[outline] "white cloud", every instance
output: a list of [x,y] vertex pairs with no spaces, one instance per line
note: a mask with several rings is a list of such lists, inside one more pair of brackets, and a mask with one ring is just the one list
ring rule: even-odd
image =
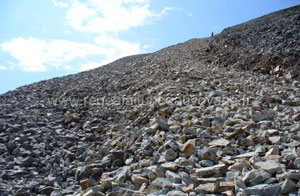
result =
[[100,36],[96,37],[95,42],[99,47],[107,49],[106,50],[106,57],[103,61],[99,62],[89,62],[85,64],[82,65],[81,70],[83,71],[91,69],[107,64],[116,60],[122,57],[131,55],[136,54],[140,54],[138,53],[144,52],[141,48],[140,44],[136,43],[132,43],[127,41],[116,39],[111,38],[103,36]]
[[65,70],[69,70],[73,67],[70,65],[65,65],[64,68]]
[[8,67],[1,66],[0,64],[0,70],[6,70],[7,68]]
[[[43,40],[32,37],[28,38],[18,37],[0,44],[0,50],[8,53],[17,60],[9,66],[18,67],[24,70],[36,72],[41,71],[47,71],[51,68],[70,70],[88,70],[111,62],[122,57],[143,52],[147,47],[140,44],[119,39],[118,32],[125,31],[129,29],[153,23],[157,19],[173,8],[166,7],[159,11],[150,10],[150,0],[70,0],[66,1],[58,0],[53,0],[53,4],[58,7],[64,7],[66,10],[66,22],[77,31],[94,34],[89,34],[94,39],[95,43],[91,44],[58,39]],[[91,60],[91,56],[99,56],[99,61],[95,63],[96,59]],[[67,34],[72,32],[66,30],[62,30]],[[77,63],[74,63],[75,58]]]
[[85,71],[99,67],[102,65],[103,65],[108,63],[102,63],[104,64],[101,63],[93,62],[90,62],[86,63],[82,65],[80,70],[83,71]]
[[68,4],[67,3],[56,0],[53,0],[53,4],[58,7],[68,7]]
[[99,46],[103,48],[107,49],[107,53],[108,57],[118,57],[127,56],[132,54],[136,54],[141,52],[140,45],[141,44],[129,42],[124,40],[115,39],[103,36],[99,36],[95,38],[95,43]]
[[[93,45],[91,44],[74,42],[66,40],[55,40],[46,41],[31,37],[28,39],[22,38],[24,37],[19,37],[7,42],[1,44],[0,46],[2,51],[7,52],[18,61],[15,65],[20,66],[23,70],[36,72],[41,71],[47,71],[49,67],[61,68],[66,69],[71,69],[70,65],[65,65],[75,59],[79,58],[85,60],[90,56],[95,55],[104,57],[103,63],[107,63],[117,59],[123,56],[140,53],[142,52],[140,45],[136,43],[132,43],[122,40],[100,37],[96,39],[96,44]],[[82,69],[87,69],[85,68],[79,68]],[[86,67],[91,67],[90,65]]]
[[165,7],[161,12],[156,12],[150,9],[149,0],[89,0],[88,3],[82,3],[77,0],[73,0],[72,7],[68,10],[66,18],[68,22],[71,26],[77,30],[84,32],[98,33],[103,35],[104,33],[125,31],[131,28],[145,25],[147,23],[151,23],[154,19],[159,17],[165,14],[165,13],[172,8]]

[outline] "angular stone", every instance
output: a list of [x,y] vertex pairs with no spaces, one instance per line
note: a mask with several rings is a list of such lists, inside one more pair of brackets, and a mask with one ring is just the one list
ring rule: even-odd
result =
[[293,116],[294,121],[300,121],[300,113],[297,114]]
[[162,121],[161,120],[157,120],[158,127],[162,130],[165,131],[169,131],[169,126]]
[[276,144],[280,142],[281,138],[280,136],[272,136],[268,138],[269,140],[272,144]]
[[35,159],[31,157],[28,157],[24,159],[21,164],[23,167],[29,167],[33,166],[33,164],[35,161]]
[[151,186],[157,187],[160,188],[171,188],[173,185],[172,184],[168,179],[164,178],[159,178],[155,179],[155,180],[151,182]]
[[258,146],[257,148],[256,146],[255,152],[259,154],[264,154],[266,151],[264,147],[262,146]]
[[81,188],[84,190],[88,188],[89,188],[90,184],[88,179],[83,179],[85,180],[81,180],[80,183]]
[[284,105],[295,106],[300,106],[300,101],[290,100],[283,100],[282,104]]
[[248,195],[254,195],[271,196],[275,196],[279,195],[280,191],[280,184],[270,184],[272,185],[265,184],[261,184],[259,185],[258,185],[246,188],[245,191],[246,191]]
[[275,129],[268,129],[267,131],[270,135],[274,135],[279,133],[279,130]]
[[224,147],[229,145],[230,143],[227,139],[221,138],[214,140],[210,142],[209,143],[210,146],[219,146]]
[[277,179],[281,181],[281,179],[289,179],[296,180],[300,180],[300,170],[290,170],[287,172],[285,172],[281,174],[277,175],[276,174]]
[[219,183],[219,187],[218,192],[223,192],[224,191],[233,189],[235,187],[235,183],[231,181],[232,182],[221,182]]
[[163,153],[163,157],[164,157],[166,161],[172,161],[176,159],[177,158],[177,154],[173,149],[169,149],[167,150]]
[[129,167],[125,166],[127,167],[124,167],[116,173],[114,177],[114,181],[117,183],[125,183],[127,180],[130,173],[131,172]]
[[208,167],[197,169],[195,170],[195,174],[200,177],[205,177],[210,176],[223,171],[225,168],[226,170],[226,165],[224,164],[218,164],[220,165],[211,166],[213,167]]
[[245,192],[247,191],[241,190],[235,195],[238,196],[247,196],[249,195]]
[[196,186],[195,191],[199,193],[199,192],[204,191],[209,193],[213,193],[217,191],[219,187],[219,183],[215,182],[217,183],[212,183],[200,184],[197,188]]
[[222,195],[229,196],[234,196],[235,195],[233,191],[232,190],[229,190],[222,192]]
[[169,130],[174,133],[175,133],[182,128],[180,127],[182,126],[177,125],[173,125],[169,127]]
[[139,191],[140,192],[145,192],[143,191],[147,188],[147,184],[145,183],[141,185]]
[[167,170],[176,171],[179,167],[176,163],[172,162],[168,162],[161,164],[161,167]]
[[253,170],[252,170],[246,173],[243,179],[244,182],[246,183],[250,183],[251,185],[255,185],[263,182],[270,178],[271,178],[272,175],[269,173],[261,169],[255,169]]
[[167,194],[167,196],[187,196],[189,195],[181,191],[169,191]]
[[113,161],[118,160],[123,160],[124,156],[124,152],[120,150],[119,151],[115,151],[111,152],[111,157]]
[[279,150],[278,146],[275,146],[269,150],[266,154],[266,156],[269,155],[279,155]]
[[263,169],[272,174],[283,171],[284,169],[285,171],[285,165],[283,164],[281,164],[273,160],[268,160],[264,162],[260,162],[254,163],[254,165],[256,168],[260,168]]
[[210,167],[214,165],[214,163],[212,161],[208,160],[202,160],[198,163],[203,167]]
[[245,183],[238,177],[236,177],[234,178],[234,182],[235,190],[238,191],[240,189],[245,189],[247,187]]
[[235,158],[250,158],[258,154],[255,152],[249,152],[247,153],[246,153],[235,156]]
[[47,195],[52,195],[50,194],[54,191],[54,187],[46,187],[40,190],[41,195],[42,194]]
[[77,173],[76,177],[78,180],[81,179],[89,178],[90,174],[91,175],[92,170],[89,166],[85,166],[83,167],[78,167],[77,171],[78,175]]
[[173,183],[180,183],[181,181],[181,177],[177,174],[171,171],[166,171],[165,175],[168,180]]
[[190,195],[192,191],[195,191],[195,185],[194,184],[190,184],[187,186],[182,187],[182,191],[186,193],[190,193]]
[[245,168],[247,169],[251,167],[252,166],[248,163],[250,162],[244,161],[237,161],[237,162],[229,167],[228,166],[228,170],[235,171],[241,171]]
[[281,188],[281,192],[282,194],[286,194],[292,192],[299,189],[297,188],[299,187],[297,187],[295,182],[289,179],[286,179],[283,183]]
[[192,145],[193,140],[188,140],[183,146],[181,149],[182,152],[188,156],[190,156],[194,154],[195,154],[195,149],[196,149],[194,145],[193,143]]
[[95,194],[94,190],[90,189],[92,190],[90,190],[85,193],[81,195],[83,196],[95,196]]
[[270,178],[271,178],[272,175],[269,173],[265,171],[261,170],[260,169],[258,173],[255,173],[255,177],[250,180],[249,181],[250,185],[252,185],[252,186],[263,182]]
[[129,196],[129,195],[132,196],[144,196],[145,194],[141,192],[129,189],[130,188],[119,187],[117,186],[113,188],[111,192],[111,194],[107,194],[107,195],[120,196],[128,195]]
[[135,184],[142,185],[140,184],[146,183],[146,184],[150,181],[148,179],[141,176],[142,175],[133,174],[131,177],[131,181]]
[[294,164],[299,170],[300,168],[300,157],[299,157],[295,159]]
[[93,187],[96,191],[100,192],[104,192],[103,193],[107,191],[107,190],[112,188],[112,182],[108,181],[104,182],[100,182],[102,183],[99,185],[97,185]]
[[87,192],[82,195],[83,196],[105,196],[105,194],[101,192],[97,191],[93,188],[93,189],[88,190]]
[[210,150],[207,150],[203,152],[201,156],[201,160],[209,160],[215,163],[216,165],[219,161],[215,154]]

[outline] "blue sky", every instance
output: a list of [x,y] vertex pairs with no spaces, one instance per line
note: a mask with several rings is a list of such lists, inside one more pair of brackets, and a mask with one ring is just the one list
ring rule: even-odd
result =
[[208,37],[211,32],[219,33],[225,28],[272,12],[299,4],[300,0],[187,0],[63,0],[0,0],[0,94],[24,85],[43,80],[76,73],[103,65],[122,57],[134,54],[152,52],[194,38]]

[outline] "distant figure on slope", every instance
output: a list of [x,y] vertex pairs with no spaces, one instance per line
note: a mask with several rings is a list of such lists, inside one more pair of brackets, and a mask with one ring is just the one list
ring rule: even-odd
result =
[[212,32],[211,35],[212,38],[214,36],[214,32]]

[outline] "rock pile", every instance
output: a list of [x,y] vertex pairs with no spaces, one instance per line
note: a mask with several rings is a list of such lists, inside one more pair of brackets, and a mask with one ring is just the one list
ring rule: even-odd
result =
[[217,38],[219,42],[219,47],[216,49],[215,54],[212,59],[224,66],[233,66],[245,70],[253,70],[268,74],[279,75],[284,75],[289,78],[295,78],[300,79],[300,73],[299,69],[300,65],[300,5],[280,11],[250,21],[224,30]]
[[91,71],[45,81],[25,86],[0,96],[0,196],[15,195],[21,196],[32,195],[60,196],[65,195],[91,196],[106,195],[110,196],[135,195],[199,196],[204,195],[282,195],[297,196],[300,192],[300,82],[295,80],[250,72],[239,71],[210,64],[206,58],[198,58],[209,54],[198,49],[205,47],[206,39],[199,39],[167,48],[152,54],[138,55],[124,58],[110,64]]

